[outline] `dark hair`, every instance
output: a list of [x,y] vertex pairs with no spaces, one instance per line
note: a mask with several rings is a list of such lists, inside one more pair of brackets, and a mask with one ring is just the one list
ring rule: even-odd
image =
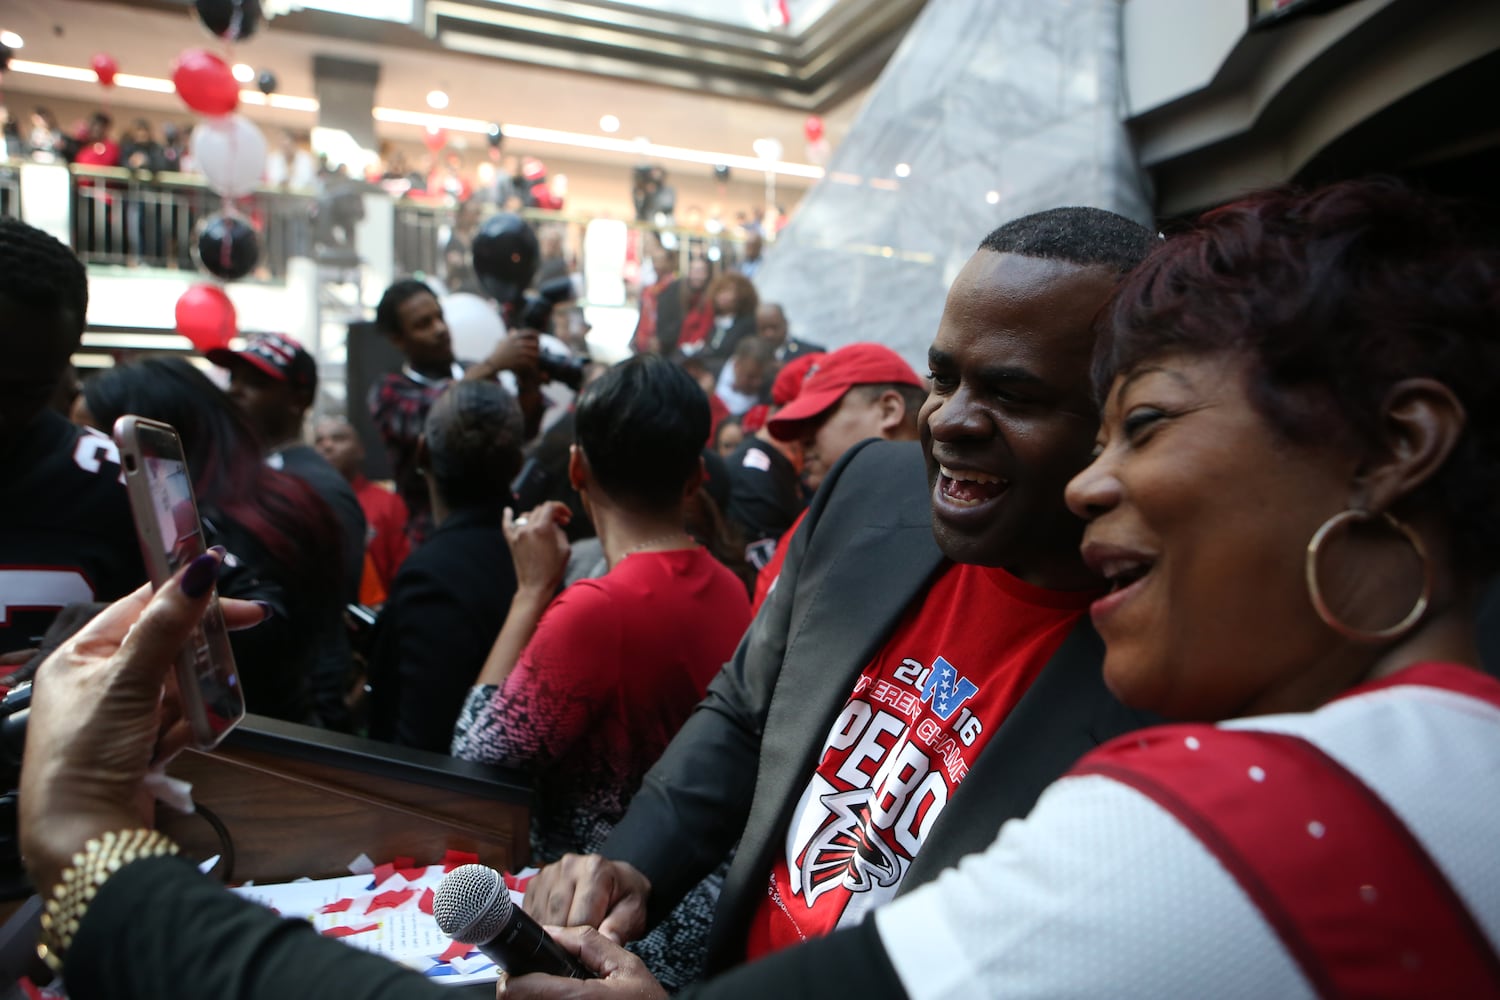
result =
[[[0,219],[0,298],[6,313],[19,309],[39,315],[58,317],[61,328],[73,339],[65,346],[70,354],[79,344],[85,324],[89,295],[86,269],[72,250],[47,233],[14,219]],[[15,331],[32,337],[36,331],[27,321],[25,331]],[[5,325],[10,326],[16,318],[7,315]]]
[[582,393],[577,404],[575,418],[576,438],[601,489],[620,505],[654,512],[680,503],[684,485],[700,466],[700,456],[711,429],[709,402],[701,387],[686,372],[658,356],[640,355],[609,370]]
[[1395,382],[1412,377],[1430,377],[1450,387],[1466,410],[1467,422],[1457,447],[1442,469],[1410,501],[1442,510],[1451,526],[1455,553],[1470,569],[1484,571],[1500,561],[1500,396],[1492,387],[1500,362],[1500,252],[1468,234],[1456,207],[1419,194],[1393,179],[1342,182],[1310,194],[1289,190],[1266,191],[1205,214],[1194,227],[1164,243],[1121,286],[1103,314],[1093,370],[1096,394],[1103,398],[1115,377],[1167,353],[1239,353],[1251,362],[1249,398],[1277,432],[1292,443],[1343,442],[1353,447],[1373,446],[1381,433],[1383,401]]
[[444,501],[452,508],[484,506],[497,511],[510,501],[510,485],[522,466],[523,418],[515,398],[495,381],[456,381],[433,403],[424,424],[429,460],[429,473]]
[[1081,266],[1105,266],[1122,275],[1135,267],[1158,241],[1154,233],[1138,223],[1115,213],[1092,207],[1063,207],[1031,214],[1011,221],[994,230],[981,243],[978,249],[1037,258],[1066,261]]
[[100,372],[87,380],[82,390],[89,410],[102,427],[110,427],[119,417],[130,413],[171,424],[179,433],[197,501],[207,514],[211,510],[231,519],[260,541],[274,561],[292,575],[285,581],[291,588],[334,594],[339,588],[341,530],[330,508],[305,481],[266,466],[253,429],[228,397],[185,359],[154,358]]
[[765,339],[760,337],[747,336],[741,339],[735,347],[732,358],[753,361],[765,366],[773,365],[775,361],[775,346]]
[[375,325],[379,331],[390,337],[396,337],[403,333],[398,311],[405,302],[418,294],[425,293],[436,297],[435,293],[423,282],[413,279],[403,279],[397,281],[387,288],[377,306],[375,317]]

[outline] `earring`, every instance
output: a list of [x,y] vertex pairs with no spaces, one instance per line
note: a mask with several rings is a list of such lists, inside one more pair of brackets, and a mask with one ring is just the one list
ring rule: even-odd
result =
[[[1320,619],[1333,630],[1351,640],[1364,643],[1381,643],[1401,638],[1416,626],[1428,608],[1433,587],[1433,577],[1429,559],[1418,535],[1388,512],[1378,514],[1366,510],[1350,509],[1331,516],[1315,532],[1306,549],[1305,568],[1306,582],[1311,602]],[[1357,629],[1338,620],[1322,595],[1318,579],[1318,562],[1323,544],[1333,532],[1350,523],[1374,521],[1379,519],[1403,536],[1412,547],[1421,561],[1423,569],[1423,588],[1415,604],[1403,619],[1388,628],[1377,630]]]

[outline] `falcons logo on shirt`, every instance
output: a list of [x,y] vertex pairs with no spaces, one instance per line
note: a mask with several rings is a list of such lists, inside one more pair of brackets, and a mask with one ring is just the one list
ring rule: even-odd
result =
[[829,793],[819,798],[831,814],[814,834],[800,858],[801,890],[808,907],[812,908],[819,895],[841,884],[853,892],[864,892],[876,886],[888,887],[896,883],[900,876],[900,861],[879,836],[871,832],[865,824],[870,793],[867,788]]

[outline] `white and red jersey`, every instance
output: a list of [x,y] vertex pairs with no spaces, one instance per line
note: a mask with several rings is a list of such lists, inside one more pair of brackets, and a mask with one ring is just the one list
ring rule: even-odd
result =
[[1123,737],[1091,754],[1044,794],[1028,819],[1009,822],[989,849],[874,915],[881,940],[907,994],[914,999],[984,997],[1497,997],[1500,988],[1500,683],[1476,671],[1447,664],[1422,664],[1353,691],[1314,712],[1236,720],[1219,725],[1166,726]]

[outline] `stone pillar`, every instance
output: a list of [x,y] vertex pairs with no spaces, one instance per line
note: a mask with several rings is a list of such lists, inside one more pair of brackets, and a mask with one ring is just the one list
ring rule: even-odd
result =
[[796,216],[770,249],[756,281],[762,300],[783,303],[795,334],[833,347],[863,339],[889,345],[923,371],[928,346],[939,320],[948,285],[987,233],[1006,221],[1042,209],[1073,205],[1096,205],[1149,223],[1151,208],[1124,126],[1120,0],[930,0],[875,85],[848,134],[835,151],[826,176],[803,200]]

